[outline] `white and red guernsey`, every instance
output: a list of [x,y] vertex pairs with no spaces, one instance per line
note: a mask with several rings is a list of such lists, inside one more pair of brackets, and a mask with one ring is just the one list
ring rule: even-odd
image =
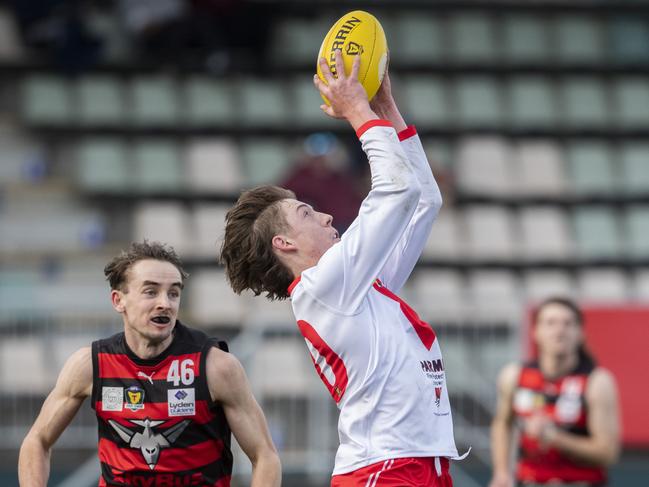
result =
[[358,216],[340,240],[322,256],[317,265],[306,270],[290,286],[292,305],[298,325],[312,356],[316,370],[340,409],[338,430],[340,443],[335,462],[334,475],[347,473],[383,460],[408,457],[457,457],[451,412],[441,351],[433,329],[394,293],[400,290],[417,262],[441,205],[441,196],[415,129],[411,126],[397,134],[389,121],[371,120],[357,131],[371,166],[372,188],[363,202]]

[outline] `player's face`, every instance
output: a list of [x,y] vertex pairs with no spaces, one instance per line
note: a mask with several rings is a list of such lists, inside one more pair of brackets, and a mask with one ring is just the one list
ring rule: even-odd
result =
[[287,236],[301,253],[309,259],[315,264],[328,249],[340,240],[338,231],[332,225],[333,217],[328,214],[316,211],[309,205],[294,199],[286,199],[281,202],[282,210],[289,225],[290,229]]
[[172,263],[156,260],[142,260],[135,263],[129,270],[127,274],[127,281],[123,291],[117,290],[112,291],[113,307],[123,315],[125,326],[128,330],[130,335],[134,335],[152,343],[159,343],[170,337],[175,325],[179,309],[182,287],[182,279],[179,271]]
[[538,315],[534,334],[537,345],[541,354],[561,355],[562,356],[576,353],[583,339],[582,332],[582,327],[577,320],[577,318],[572,310],[558,303],[551,303],[544,306],[540,311]]

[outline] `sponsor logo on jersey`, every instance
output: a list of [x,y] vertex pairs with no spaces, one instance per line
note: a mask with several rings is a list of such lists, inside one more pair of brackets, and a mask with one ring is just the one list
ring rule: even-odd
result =
[[124,395],[124,391],[122,387],[110,387],[102,386],[102,411],[123,411]]
[[149,375],[139,370],[137,376],[140,377],[145,378],[151,383],[149,384],[153,384],[153,376],[155,373],[155,371],[150,374],[152,375]]
[[119,482],[124,485],[135,486],[158,487],[199,487],[205,484],[203,478],[203,474],[199,472],[183,475],[175,473],[162,473],[153,475],[143,475],[135,473],[125,472],[123,473],[117,473],[112,479],[113,482]]
[[147,418],[144,420],[128,420],[133,424],[144,428],[139,432],[129,428],[114,420],[108,420],[108,422],[118,435],[130,448],[139,449],[145,461],[150,469],[153,470],[158,462],[161,450],[171,446],[190,423],[190,420],[184,420],[161,432],[154,429],[167,421],[153,420]]
[[442,390],[442,389],[441,385],[440,387],[436,387],[434,388],[435,394],[435,403],[438,408],[440,406]]
[[420,361],[421,367],[424,372],[440,372],[444,371],[444,368],[442,359],[437,359],[435,360],[424,360]]
[[137,386],[132,386],[126,389],[125,406],[128,410],[135,411],[140,410],[144,408],[144,391],[141,387]]
[[168,414],[170,417],[183,416],[195,416],[195,388],[186,388],[184,389],[172,389],[168,390]]

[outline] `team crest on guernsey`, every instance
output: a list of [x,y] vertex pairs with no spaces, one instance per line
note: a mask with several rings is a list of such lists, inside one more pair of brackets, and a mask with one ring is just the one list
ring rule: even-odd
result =
[[140,410],[144,408],[144,391],[141,387],[137,386],[132,386],[126,389],[125,402],[125,407],[131,411],[135,411]]

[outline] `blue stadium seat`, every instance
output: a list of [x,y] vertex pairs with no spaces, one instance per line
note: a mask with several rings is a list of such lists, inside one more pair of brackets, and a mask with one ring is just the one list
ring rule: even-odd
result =
[[126,114],[124,94],[120,80],[110,76],[90,75],[82,78],[78,81],[77,88],[77,95],[79,111],[79,120],[82,124],[93,125],[119,125],[124,123],[126,119]]
[[444,125],[449,123],[451,116],[451,108],[448,101],[449,100],[448,89],[446,83],[442,78],[425,76],[412,76],[404,79],[400,86],[400,90],[408,118],[414,123],[423,128],[427,127]]
[[85,138],[78,144],[76,153],[77,165],[77,180],[83,191],[102,191],[119,193],[129,191],[132,187],[132,167],[129,161],[130,155],[123,140],[116,138],[94,138]]
[[184,102],[183,107],[185,120],[194,126],[226,125],[230,124],[236,112],[232,89],[228,81],[199,76],[193,76],[184,81]]
[[510,85],[510,123],[515,127],[547,128],[555,126],[559,119],[556,93],[549,81],[545,77],[529,76],[518,76],[513,78]]
[[627,194],[636,195],[645,195],[649,194],[649,143],[643,142],[625,142],[620,149],[621,153],[620,156],[622,167],[622,182],[623,189]]
[[48,75],[32,75],[23,81],[21,93],[21,111],[23,119],[27,124],[60,125],[71,123],[74,118],[72,96],[67,80],[58,76]]
[[553,36],[556,40],[557,44],[554,51],[559,61],[567,63],[581,63],[586,64],[599,63],[605,59],[604,41],[600,21],[595,17],[590,17],[583,15],[571,15],[565,14],[557,17]]
[[178,97],[178,88],[174,80],[170,77],[160,75],[158,76],[142,76],[131,80],[131,107],[134,124],[145,126],[169,126],[177,124],[180,119],[180,101]]
[[610,194],[619,186],[613,167],[612,154],[607,144],[603,142],[595,141],[593,142],[574,142],[567,146],[567,157],[570,180],[573,191],[579,195],[595,195]]
[[563,79],[560,105],[563,109],[562,118],[568,126],[579,128],[600,128],[605,126],[610,122],[611,116],[610,117],[611,110],[608,103],[605,87],[600,78],[580,76]]
[[504,40],[503,51],[506,59],[511,62],[522,64],[547,61],[551,54],[547,22],[541,17],[528,14],[510,14],[505,16],[504,20],[503,29]]
[[496,41],[493,22],[490,16],[476,13],[462,13],[451,16],[449,20],[450,31],[451,35],[450,40],[450,59],[463,62],[481,62],[492,61],[497,58],[498,51]]
[[486,126],[490,127],[503,125],[505,121],[505,115],[503,99],[500,89],[500,84],[493,78],[481,76],[468,76],[460,78],[455,84],[457,101],[457,109],[458,123],[465,126]]
[[623,242],[618,224],[618,218],[614,210],[608,207],[579,207],[573,212],[576,248],[578,257],[586,259],[613,259],[622,256]]
[[145,193],[149,192],[162,193],[181,193],[184,189],[184,170],[178,147],[173,141],[162,139],[145,139],[137,142],[133,147],[132,154],[134,165],[134,176],[136,183],[136,190]]

